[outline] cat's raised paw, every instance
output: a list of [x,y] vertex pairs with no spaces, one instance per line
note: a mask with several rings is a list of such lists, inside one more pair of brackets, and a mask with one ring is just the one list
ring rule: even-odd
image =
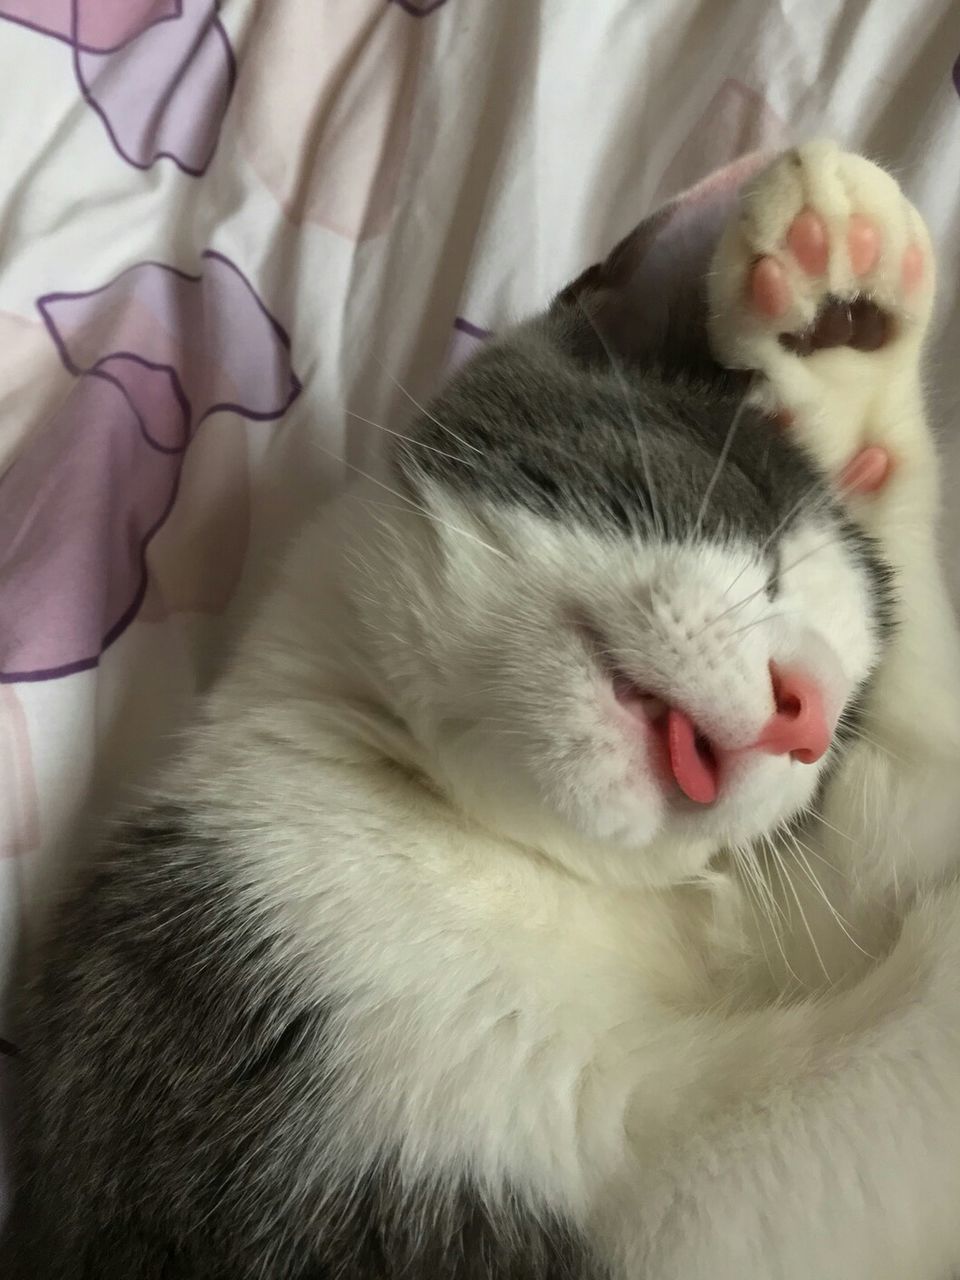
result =
[[[787,420],[848,493],[879,492],[897,461],[909,456],[914,444],[895,405],[902,401],[901,389],[916,382],[920,343],[930,318],[934,287],[934,258],[925,224],[891,175],[861,156],[841,151],[834,143],[820,141],[785,152],[744,186],[737,210],[721,235],[708,281],[711,346],[722,364],[758,372],[753,399],[779,421]],[[886,467],[879,466],[882,449],[888,450]]]
[[714,346],[723,360],[738,367],[764,368],[763,348],[772,342],[803,358],[823,349],[843,346],[870,353],[924,326],[929,314],[933,282],[933,262],[925,225],[890,175],[861,156],[840,151],[832,142],[815,142],[783,154],[744,188],[737,217],[730,222],[718,250],[710,283]]

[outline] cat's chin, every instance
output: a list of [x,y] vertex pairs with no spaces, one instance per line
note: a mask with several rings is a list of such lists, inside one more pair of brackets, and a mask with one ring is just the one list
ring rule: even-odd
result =
[[436,785],[465,816],[515,846],[531,850],[583,880],[608,887],[660,889],[688,882],[703,872],[720,849],[745,845],[776,831],[811,802],[821,777],[821,768],[770,755],[746,756],[726,773],[719,795],[711,804],[697,804],[649,767],[638,768],[636,758],[598,743],[561,777],[543,763],[515,761],[507,768],[503,751],[499,757],[473,740],[470,752],[447,750],[433,775]]
[[463,807],[472,818],[514,845],[536,852],[567,872],[587,882],[610,888],[637,889],[662,889],[689,883],[704,873],[718,852],[731,846],[744,845],[776,830],[810,801],[818,771],[801,774],[780,761],[775,780],[752,778],[741,784],[736,793],[707,809],[690,804],[683,796],[664,796],[660,787],[631,791],[625,788],[621,797],[591,802],[587,796],[566,797],[562,808],[532,796],[524,804],[514,795],[510,804],[506,781],[498,798],[473,796]]
[[[585,882],[620,890],[661,889],[691,882],[703,874],[718,851],[731,842],[747,841],[760,833],[750,823],[750,829],[731,835],[732,824],[716,815],[681,811],[691,808],[681,800],[674,813],[669,805],[644,803],[640,796],[624,796],[620,803],[564,805],[564,813],[531,799],[529,805],[508,806],[494,801],[467,806],[471,817],[514,845],[530,851]],[[773,829],[786,815],[776,810],[767,829]]]

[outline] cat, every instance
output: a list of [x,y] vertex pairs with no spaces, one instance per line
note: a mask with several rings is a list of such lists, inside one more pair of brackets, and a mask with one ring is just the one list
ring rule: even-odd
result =
[[[936,554],[937,461],[922,402],[921,357],[935,289],[932,246],[922,221],[888,173],[827,141],[744,164],[646,221],[535,318],[489,342],[392,446],[382,478],[369,477],[317,514],[151,799],[116,819],[90,871],[57,912],[25,998],[21,1200],[13,1267],[48,1280],[697,1280],[945,1280],[960,1263],[960,903],[957,887],[960,652]],[[682,281],[667,279],[679,244],[686,244]]]

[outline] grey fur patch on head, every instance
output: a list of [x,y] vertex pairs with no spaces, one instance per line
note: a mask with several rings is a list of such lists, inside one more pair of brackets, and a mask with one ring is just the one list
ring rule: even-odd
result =
[[488,502],[521,505],[548,519],[580,521],[596,529],[658,537],[662,541],[685,540],[697,532],[706,540],[741,538],[760,544],[776,533],[790,510],[832,505],[827,485],[802,450],[776,435],[765,417],[720,383],[673,380],[608,361],[604,367],[578,360],[576,329],[569,316],[552,315],[492,344],[457,376],[417,427],[416,438],[430,450],[403,443],[396,450],[397,467],[412,486],[423,476]]
[[769,598],[778,594],[781,543],[798,523],[821,522],[825,536],[844,543],[862,568],[873,606],[873,626],[881,640],[890,632],[895,613],[894,575],[876,546],[835,498],[829,480],[805,449],[746,400],[749,377],[719,367],[706,350],[702,289],[678,276],[678,290],[656,309],[656,323],[633,332],[627,318],[639,310],[629,271],[642,246],[641,227],[602,264],[588,271],[559,295],[549,312],[490,343],[459,372],[391,455],[400,481],[416,493],[424,481],[437,482],[474,503],[521,507],[551,521],[579,523],[612,536],[633,536],[663,544],[692,541],[753,544],[769,563]]

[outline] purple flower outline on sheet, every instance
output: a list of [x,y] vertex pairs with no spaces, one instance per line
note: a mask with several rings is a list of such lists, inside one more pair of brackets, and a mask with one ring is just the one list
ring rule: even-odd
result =
[[414,17],[420,18],[428,16],[442,7],[448,0],[388,0],[388,3],[394,3],[405,12]]
[[493,331],[481,327],[458,315],[453,322],[453,331],[447,353],[446,364],[448,373],[452,373],[469,361],[483,343],[493,336]]
[[147,586],[146,549],[174,506],[185,450],[203,419],[225,410],[259,422],[279,419],[303,389],[290,364],[290,339],[234,262],[209,249],[196,276],[155,261],[135,264],[98,289],[83,293],[51,293],[38,300],[38,308],[62,362],[78,381],[51,420],[32,434],[0,482],[0,614],[13,621],[0,632],[0,683],[47,680],[97,666],[101,654],[128,627],[141,606]]
[[61,0],[58,13],[55,4],[45,23],[37,22],[26,0],[0,0],[0,17],[70,45],[75,79],[85,101],[101,120],[113,148],[124,161],[137,169],[150,169],[159,159],[168,159],[189,176],[200,177],[209,166],[215,152],[223,119],[235,87],[236,67],[231,45],[218,15],[218,0],[130,0],[126,8],[97,9],[95,0]]
[[[59,15],[56,4],[48,4],[46,21],[36,21],[35,0],[1,0],[0,16],[39,34],[49,36],[87,52],[103,54],[117,51],[134,38],[157,23],[179,19],[182,15],[182,0],[127,0],[125,22],[116,23],[116,11],[106,10],[106,22],[102,22],[105,12],[79,5],[72,0],[59,0]],[[106,31],[98,40],[90,30],[91,22],[80,20],[93,18],[94,27],[98,17]]]

